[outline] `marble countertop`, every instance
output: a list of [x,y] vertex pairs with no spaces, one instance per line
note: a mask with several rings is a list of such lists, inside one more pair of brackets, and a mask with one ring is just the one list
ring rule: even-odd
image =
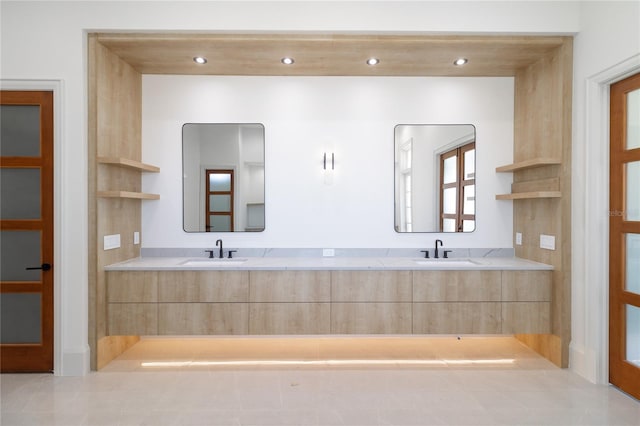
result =
[[140,257],[106,266],[105,271],[198,270],[378,270],[382,271],[387,270],[553,270],[553,266],[519,258],[511,257],[452,258],[448,259],[428,259],[413,257],[406,258],[402,257],[241,257],[230,259],[209,259],[205,257]]

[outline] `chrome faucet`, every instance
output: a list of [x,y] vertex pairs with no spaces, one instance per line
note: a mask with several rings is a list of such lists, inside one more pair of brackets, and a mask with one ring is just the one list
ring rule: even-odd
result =
[[223,248],[223,244],[222,239],[218,239],[216,242],[216,247],[220,246],[219,247],[219,258],[223,258],[224,256]]
[[440,246],[441,248],[443,244],[442,240],[436,239],[435,242],[435,251],[434,258],[439,258],[438,245],[439,242]]

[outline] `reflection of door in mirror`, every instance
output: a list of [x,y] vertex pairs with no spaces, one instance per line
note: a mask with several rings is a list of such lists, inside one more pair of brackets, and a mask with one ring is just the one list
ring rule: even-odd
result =
[[472,232],[475,228],[475,143],[469,143],[440,154],[440,231],[445,232]]
[[219,170],[207,169],[205,178],[206,182],[206,228],[207,232],[229,232],[234,230],[234,209],[233,211],[234,199],[233,170]]

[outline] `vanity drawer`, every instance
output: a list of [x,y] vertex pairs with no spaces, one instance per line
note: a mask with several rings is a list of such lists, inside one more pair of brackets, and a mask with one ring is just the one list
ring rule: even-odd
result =
[[444,302],[501,301],[501,271],[413,271],[413,302]]
[[412,302],[412,271],[333,271],[331,277],[331,298],[332,302]]
[[158,334],[163,335],[244,335],[248,333],[248,303],[159,303],[158,308]]
[[251,303],[249,310],[249,334],[256,335],[281,335],[298,334],[302,335],[311,334],[330,334],[330,317],[331,307],[330,303]]
[[498,334],[502,333],[501,302],[476,302],[444,303],[413,303],[413,334]]
[[506,334],[515,334],[519,333],[526,334],[546,334],[551,332],[551,323],[550,319],[551,313],[551,302],[502,302],[502,316],[503,320],[501,333]]
[[502,301],[518,301],[527,302],[542,301],[546,302],[551,301],[551,295],[552,271],[502,271]]
[[108,311],[108,335],[156,335],[158,332],[158,305],[155,303],[109,303],[107,307]]
[[115,302],[133,303],[154,302],[158,301],[158,273],[154,271],[106,271],[107,285],[107,299],[108,303]]
[[331,275],[330,271],[249,271],[250,293],[249,302],[256,303],[301,302],[329,302],[331,289]]
[[158,302],[247,302],[249,293],[249,271],[167,271],[159,274],[158,283]]
[[411,334],[412,330],[412,303],[332,303],[331,308],[331,334]]

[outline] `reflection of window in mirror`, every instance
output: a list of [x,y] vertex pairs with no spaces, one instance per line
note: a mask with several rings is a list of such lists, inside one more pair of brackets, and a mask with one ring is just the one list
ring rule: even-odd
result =
[[401,217],[400,223],[402,224],[402,229],[398,230],[401,232],[412,232],[412,148],[413,140],[409,139],[400,146],[400,165],[399,170],[401,177],[400,182],[401,205],[404,207],[400,213]]
[[234,199],[233,170],[217,170],[207,169],[205,178],[206,192],[206,228],[207,232],[226,232],[234,230],[234,210],[233,212]]
[[475,228],[475,143],[473,142],[456,148],[441,154],[440,159],[440,231],[445,232],[472,232]]
[[[475,201],[473,193],[475,189],[475,166],[473,145],[462,153],[454,150],[475,143],[475,126],[468,124],[400,124],[394,127],[394,230],[400,233],[433,232],[469,232],[475,230]],[[442,192],[441,184],[445,167],[441,162],[442,154],[446,158],[452,157],[447,163],[446,171],[447,193]],[[454,205],[446,210],[447,220],[443,223],[441,202],[447,196],[447,203]],[[466,193],[466,204],[459,206],[459,192]],[[466,175],[458,178],[457,174],[466,167]],[[458,165],[459,157],[466,163]]]

